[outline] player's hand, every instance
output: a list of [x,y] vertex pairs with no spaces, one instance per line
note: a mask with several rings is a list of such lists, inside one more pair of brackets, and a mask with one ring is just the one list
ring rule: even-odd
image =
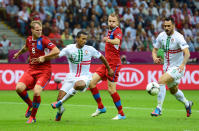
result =
[[153,60],[155,64],[161,64],[162,62],[161,58],[154,58]]
[[114,71],[111,69],[108,70],[108,75],[111,76],[115,75],[114,74]]
[[179,71],[180,74],[184,69],[185,65],[183,64],[181,64],[178,69]]
[[45,56],[40,56],[38,59],[39,64],[40,63],[43,63],[45,60]]
[[19,57],[19,53],[15,53],[13,57],[13,59],[17,59]]
[[107,42],[108,38],[109,37],[104,37],[103,40],[105,42]]

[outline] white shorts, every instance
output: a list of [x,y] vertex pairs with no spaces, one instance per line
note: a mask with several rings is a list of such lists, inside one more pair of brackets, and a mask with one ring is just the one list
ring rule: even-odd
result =
[[85,76],[81,76],[79,77],[74,77],[66,78],[63,82],[62,86],[60,90],[64,91],[64,92],[68,93],[69,90],[74,87],[74,85],[77,81],[82,80],[86,83],[86,87],[80,92],[82,92],[86,91],[89,86],[91,79],[91,77]]
[[170,88],[180,83],[180,79],[184,76],[185,71],[185,67],[184,70],[181,72],[179,72],[178,68],[180,68],[176,66],[174,67],[169,68],[167,72],[165,73],[167,73],[175,80],[173,82],[169,82],[167,85],[169,89]]

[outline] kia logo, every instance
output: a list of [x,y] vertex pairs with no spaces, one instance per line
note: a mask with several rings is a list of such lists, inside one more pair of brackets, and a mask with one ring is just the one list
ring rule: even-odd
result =
[[122,68],[119,73],[118,83],[117,84],[121,86],[128,87],[130,87],[138,85],[143,81],[144,77],[143,73],[140,71],[134,68]]

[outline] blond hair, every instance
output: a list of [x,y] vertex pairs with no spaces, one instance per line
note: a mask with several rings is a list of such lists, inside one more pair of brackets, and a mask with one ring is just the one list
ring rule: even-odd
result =
[[118,14],[114,13],[112,13],[108,16],[115,17],[116,17],[118,21],[118,23],[120,23],[120,19]]
[[42,23],[39,21],[32,21],[30,25],[32,30],[33,28],[34,30],[35,25],[37,24],[42,27]]

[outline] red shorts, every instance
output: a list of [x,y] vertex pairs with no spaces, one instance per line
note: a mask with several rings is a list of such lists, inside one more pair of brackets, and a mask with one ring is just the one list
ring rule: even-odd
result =
[[103,81],[108,79],[109,81],[113,82],[117,82],[119,74],[120,68],[121,70],[121,65],[110,65],[110,68],[114,71],[114,75],[112,77],[108,75],[108,71],[106,67],[105,66],[104,64],[102,67],[101,65],[101,67],[97,69],[96,73],[100,76]]
[[20,79],[19,82],[21,82],[25,84],[26,86],[26,90],[28,90],[33,89],[35,85],[39,85],[43,87],[41,88],[43,88],[47,85],[50,80],[51,76],[51,71],[47,70],[36,70],[28,69],[23,75]]

